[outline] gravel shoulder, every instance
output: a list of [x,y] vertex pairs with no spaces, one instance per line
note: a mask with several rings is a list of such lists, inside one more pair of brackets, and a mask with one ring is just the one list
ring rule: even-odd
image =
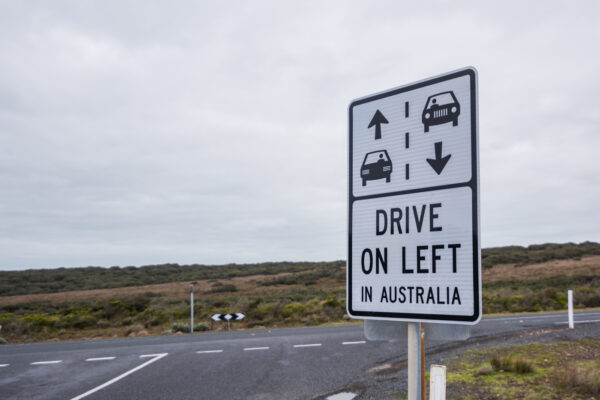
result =
[[[478,337],[459,342],[434,342],[427,345],[426,350],[426,370],[428,372],[431,364],[446,365],[452,360],[470,350],[481,350],[493,347],[504,347],[538,343],[575,342],[585,340],[598,340],[600,336],[600,323],[578,324],[575,329],[569,329],[564,327],[533,330],[492,337]],[[354,400],[366,400],[405,399],[407,394],[407,361],[405,356],[401,357],[393,357],[381,364],[372,366],[361,375],[356,377],[352,383],[329,394],[315,398],[322,400],[335,393],[348,392],[359,394]]]

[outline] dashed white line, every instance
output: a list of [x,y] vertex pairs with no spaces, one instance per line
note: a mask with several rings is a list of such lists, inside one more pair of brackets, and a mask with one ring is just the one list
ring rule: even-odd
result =
[[365,341],[350,341],[348,342],[342,342],[342,345],[351,345],[364,344],[367,342]]
[[197,354],[206,354],[217,353],[221,353],[224,351],[220,349],[218,350],[212,350],[196,351]]
[[7,367],[11,364],[0,364],[0,368],[5,367]]
[[44,365],[57,364],[62,362],[62,360],[53,360],[49,361],[39,361],[30,363],[30,365]]
[[294,348],[298,348],[315,347],[319,347],[323,345],[319,343],[315,343],[317,344],[303,344],[293,345]]
[[265,350],[269,350],[269,347],[253,347],[249,348],[245,348],[242,350],[247,351],[256,351]]
[[105,357],[89,358],[84,361],[89,362],[104,361],[113,360],[117,357],[111,356],[109,357]]
[[92,394],[118,381],[139,370],[155,362],[168,355],[168,353],[161,353],[163,354],[147,355],[140,356],[141,358],[146,357],[155,357],[140,365],[100,385],[86,392],[71,399],[72,400],[79,400]]

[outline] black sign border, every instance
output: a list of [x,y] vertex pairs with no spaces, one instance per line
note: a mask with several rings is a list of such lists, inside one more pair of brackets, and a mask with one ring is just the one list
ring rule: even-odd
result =
[[[478,125],[477,72],[473,67],[467,68],[405,86],[355,100],[349,106],[348,132],[349,136],[348,171],[348,227],[347,270],[347,313],[352,317],[356,318],[360,317],[417,321],[434,321],[476,323],[481,317],[480,269],[479,216]],[[474,311],[472,315],[452,315],[358,311],[352,310],[352,218],[354,201],[360,200],[440,190],[467,186],[471,188],[472,196],[473,265]],[[371,195],[355,197],[353,193],[353,110],[356,106],[381,99],[467,75],[470,79],[471,110],[471,178],[468,182]]]

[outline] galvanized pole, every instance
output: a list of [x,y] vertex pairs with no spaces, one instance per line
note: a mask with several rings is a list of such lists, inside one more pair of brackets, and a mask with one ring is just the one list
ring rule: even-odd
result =
[[420,323],[410,322],[408,324],[408,338],[407,342],[408,346],[408,391],[407,400],[421,400],[421,376],[420,359],[421,354]]
[[190,332],[193,333],[194,327],[194,301],[193,284],[190,284]]
[[426,400],[425,396],[426,396],[425,368],[425,327],[423,321],[420,324],[420,346],[421,344],[420,353],[420,358],[421,366],[420,364],[421,382],[421,400]]

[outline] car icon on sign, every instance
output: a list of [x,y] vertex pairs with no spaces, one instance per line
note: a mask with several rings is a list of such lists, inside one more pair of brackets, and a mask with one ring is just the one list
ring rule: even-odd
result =
[[372,152],[366,154],[360,170],[362,181],[362,186],[366,186],[367,181],[371,180],[386,179],[386,183],[391,182],[392,164],[386,149]]
[[452,121],[454,127],[458,125],[458,117],[460,113],[460,105],[452,91],[448,91],[429,96],[422,114],[422,121],[424,125],[424,132],[429,132],[429,126],[443,124]]

